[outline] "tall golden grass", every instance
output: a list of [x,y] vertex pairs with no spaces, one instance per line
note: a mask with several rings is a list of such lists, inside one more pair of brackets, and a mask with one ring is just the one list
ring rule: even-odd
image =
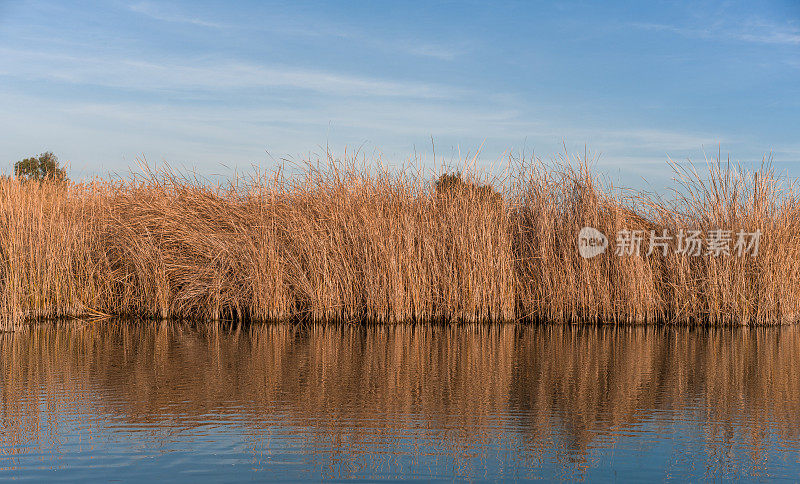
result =
[[[656,195],[623,192],[599,183],[585,159],[563,159],[550,164],[535,160],[517,164],[499,196],[493,196],[472,177],[463,189],[440,190],[419,171],[375,172],[351,162],[331,162],[323,167],[310,165],[305,174],[262,173],[221,186],[166,171],[148,171],[134,178],[62,184],[17,181],[9,178],[0,181],[0,312],[5,327],[29,318],[119,315],[136,317],[258,320],[291,319],[398,322],[413,320],[504,321],[521,320],[707,324],[776,324],[794,321],[800,313],[799,201],[791,185],[785,187],[766,164],[751,175],[718,161],[710,163],[708,175],[675,166],[681,187],[668,202]],[[583,226],[595,227],[612,239],[622,229],[676,233],[680,230],[762,231],[758,257],[678,255],[674,250],[621,257],[610,251],[589,260],[579,256],[576,236]]]

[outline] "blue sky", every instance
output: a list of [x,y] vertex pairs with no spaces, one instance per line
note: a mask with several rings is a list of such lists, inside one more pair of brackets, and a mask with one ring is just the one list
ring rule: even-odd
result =
[[213,175],[275,165],[280,158],[297,160],[322,153],[327,145],[335,155],[357,148],[389,165],[401,166],[416,152],[431,167],[431,138],[439,160],[453,160],[481,150],[479,167],[498,167],[505,151],[533,153],[546,157],[564,149],[583,153],[584,146],[600,155],[597,168],[622,184],[637,185],[642,178],[667,179],[666,158],[699,160],[721,150],[746,163],[771,153],[777,170],[800,176],[800,1],[751,2],[495,2],[363,2],[238,2],[234,3],[122,1],[98,2],[0,1],[0,162],[6,172],[17,159],[50,149],[69,163],[72,178],[126,171],[140,155]]

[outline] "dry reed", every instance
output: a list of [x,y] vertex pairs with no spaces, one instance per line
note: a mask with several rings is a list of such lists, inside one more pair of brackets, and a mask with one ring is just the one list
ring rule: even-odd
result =
[[[218,186],[167,171],[151,172],[129,180],[104,180],[68,184],[25,182],[7,178],[0,181],[0,315],[4,328],[30,318],[111,315],[166,318],[269,320],[281,318],[383,322],[439,320],[490,321],[530,320],[707,324],[776,324],[794,321],[800,313],[800,256],[797,235],[800,224],[800,202],[791,187],[783,187],[767,165],[751,175],[716,161],[707,176],[675,166],[682,187],[670,203],[646,194],[627,195],[600,185],[584,159],[571,162],[565,158],[551,166],[538,161],[520,163],[500,197],[478,188],[438,190],[418,172],[372,172],[351,162],[331,162],[323,168],[310,166],[305,174],[287,178],[281,170]],[[612,238],[621,229],[676,233],[680,230],[762,231],[758,257],[662,254],[616,256],[612,251],[584,260],[577,251],[577,233],[584,226],[595,227]]]

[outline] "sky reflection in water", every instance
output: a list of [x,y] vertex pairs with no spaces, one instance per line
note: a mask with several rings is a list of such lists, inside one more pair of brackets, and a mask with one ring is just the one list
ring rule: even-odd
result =
[[274,325],[228,328],[159,323],[39,324],[0,338],[0,477],[37,480],[106,478],[136,480],[163,477],[180,480],[396,478],[406,476],[423,479],[587,478],[658,479],[776,477],[795,480],[800,472],[800,332],[797,328],[717,329],[488,325],[430,326]]

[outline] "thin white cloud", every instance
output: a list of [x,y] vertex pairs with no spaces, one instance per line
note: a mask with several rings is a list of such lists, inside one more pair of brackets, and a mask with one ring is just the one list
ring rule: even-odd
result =
[[738,34],[738,38],[741,40],[752,42],[771,44],[800,45],[800,31],[761,31],[763,32],[745,33]]
[[632,27],[642,30],[657,31],[663,31],[670,32],[682,35],[686,35],[689,33],[689,29],[686,29],[672,25],[647,22],[631,22],[629,25]]
[[184,23],[203,27],[218,28],[226,27],[222,24],[213,22],[172,11],[167,11],[160,5],[149,2],[140,2],[127,7],[132,11],[160,21],[176,23]]
[[[304,19],[299,22],[293,19],[282,19],[282,21],[275,22],[264,28],[276,34],[307,37],[325,37],[357,41],[363,44],[371,45],[380,49],[402,53],[409,55],[447,61],[451,61],[461,54],[463,50],[452,46],[427,42],[409,41],[397,39],[381,39],[364,33],[353,27],[332,26],[318,23],[309,26],[309,19]],[[181,23],[213,28],[227,28],[227,25],[192,16],[186,14],[149,1],[144,1],[129,5],[128,9],[136,13],[164,22]]]
[[75,179],[91,174],[105,174],[135,167],[134,159],[144,153],[151,162],[165,161],[206,175],[219,174],[230,176],[236,168],[246,173],[254,162],[268,168],[282,158],[298,161],[324,153],[329,140],[334,154],[340,154],[345,146],[385,154],[386,165],[400,167],[414,154],[419,154],[424,167],[433,169],[430,147],[431,136],[435,140],[437,159],[457,164],[483,144],[477,170],[490,168],[494,162],[506,163],[503,153],[524,148],[546,158],[562,151],[562,142],[570,153],[582,153],[585,144],[593,155],[600,154],[597,170],[610,176],[616,185],[640,186],[644,177],[656,188],[668,183],[670,172],[665,162],[668,155],[675,159],[702,159],[702,146],[713,151],[718,143],[740,156],[759,158],[762,153],[752,152],[753,143],[707,133],[695,133],[656,128],[605,128],[577,124],[571,119],[541,119],[526,111],[498,105],[442,104],[396,98],[350,101],[336,97],[301,98],[281,107],[270,103],[234,106],[212,105],[172,105],[166,102],[50,100],[31,96],[6,96],[11,102],[4,107],[8,116],[0,120],[0,145],[8,160],[51,149],[72,162],[70,175]]
[[[293,21],[287,21],[283,23],[278,22],[268,27],[269,31],[285,35],[309,37],[329,37],[333,38],[355,40],[361,43],[370,44],[380,49],[393,51],[415,56],[432,58],[437,60],[452,61],[462,53],[460,49],[447,45],[423,42],[385,39],[380,39],[361,33],[353,28],[332,27],[324,25],[309,26],[306,21],[300,23]],[[146,1],[128,5],[130,11],[164,22],[181,23],[213,28],[226,28],[226,25],[196,17],[190,16],[172,9],[166,9],[161,5]]]
[[719,144],[729,145],[731,141],[720,135],[692,133],[655,128],[605,129],[595,126],[576,126],[568,120],[539,120],[517,110],[494,106],[454,105],[438,106],[422,101],[411,102],[399,99],[350,102],[340,99],[294,101],[291,106],[258,105],[233,107],[212,105],[189,106],[158,103],[124,102],[111,103],[67,101],[56,102],[29,98],[19,100],[14,120],[6,129],[13,131],[19,130],[21,120],[31,118],[31,127],[40,118],[35,112],[50,112],[45,117],[53,122],[52,132],[56,133],[66,120],[73,130],[82,125],[93,131],[109,133],[102,138],[116,141],[110,144],[128,144],[128,138],[135,137],[150,145],[163,145],[165,149],[190,143],[195,151],[209,150],[223,152],[227,148],[233,153],[245,146],[253,153],[266,146],[280,155],[314,147],[314,142],[323,142],[328,130],[335,129],[337,141],[352,139],[367,139],[380,148],[400,147],[399,151],[411,151],[411,145],[400,146],[408,140],[425,140],[432,136],[446,144],[449,139],[478,146],[484,139],[501,150],[512,149],[526,139],[542,153],[559,151],[562,142],[567,142],[571,148],[587,144],[590,149],[600,151],[616,160],[618,155],[625,153],[639,160],[648,156],[652,163],[664,162],[667,154],[675,155]]
[[0,68],[0,75],[19,78],[53,80],[75,84],[99,86],[133,90],[215,91],[228,89],[281,88],[305,90],[320,93],[350,96],[373,96],[433,99],[449,99],[465,94],[465,90],[451,86],[410,81],[396,81],[286,66],[264,65],[233,61],[206,61],[190,63],[158,62],[136,59],[122,59],[98,57],[87,57],[5,49],[0,49],[0,57],[3,61]]
[[428,44],[409,44],[401,47],[401,48],[410,54],[423,57],[428,57],[440,60],[451,61],[455,59],[460,53],[460,51],[451,47],[442,45]]
[[595,139],[598,143],[609,147],[620,148],[628,147],[640,150],[647,150],[667,152],[673,150],[685,150],[696,149],[702,146],[708,146],[720,143],[725,143],[729,142],[724,136],[717,134],[701,134],[653,128],[609,129],[599,129],[587,130],[584,134],[591,139]]
[[800,28],[790,24],[780,24],[762,21],[749,21],[734,24],[729,22],[718,22],[712,25],[696,27],[692,26],[682,26],[667,24],[634,22],[629,25],[633,27],[644,30],[669,32],[686,37],[719,40],[732,40],[753,43],[783,45],[800,45]]

